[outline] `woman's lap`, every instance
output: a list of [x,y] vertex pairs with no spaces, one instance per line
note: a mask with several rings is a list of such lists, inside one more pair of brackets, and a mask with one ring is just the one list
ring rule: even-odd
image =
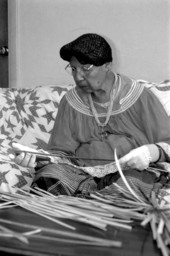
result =
[[[121,177],[117,174],[110,174],[105,177],[100,179],[92,177],[90,175],[76,169],[72,166],[64,164],[53,164],[46,166],[37,171],[33,185],[33,187],[39,187],[52,193],[56,195],[69,195],[88,194],[95,191],[100,191],[100,193],[110,195],[116,193],[117,189],[114,183],[118,184],[122,188],[127,189]],[[148,197],[153,189],[159,189],[162,185],[159,178],[153,173],[148,172],[144,171],[129,170],[124,172],[125,177],[127,181],[130,186],[137,194],[141,196]]]
[[35,181],[34,179],[33,187],[37,186],[50,192],[56,195],[64,194],[69,195],[73,195],[81,193],[85,194],[97,190],[97,185],[93,178],[89,175],[83,172],[76,169],[72,166],[64,164],[51,164],[40,169],[35,176]]

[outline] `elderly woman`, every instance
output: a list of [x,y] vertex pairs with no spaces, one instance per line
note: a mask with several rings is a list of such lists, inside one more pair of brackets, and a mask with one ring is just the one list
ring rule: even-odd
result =
[[[81,36],[61,48],[60,55],[63,60],[68,62],[66,69],[73,77],[76,87],[69,91],[62,99],[48,147],[49,151],[64,156],[70,157],[70,162],[62,161],[54,163],[46,163],[43,167],[40,162],[37,164],[34,185],[38,186],[55,194],[63,194],[74,195],[78,193],[85,193],[97,190],[106,190],[111,193],[115,193],[112,184],[116,183],[122,185],[122,181],[119,175],[115,170],[115,149],[126,178],[137,192],[141,192],[148,195],[155,186],[155,184],[163,185],[168,182],[168,175],[159,175],[152,172],[154,168],[160,168],[160,162],[170,162],[170,119],[164,109],[157,97],[146,87],[141,83],[123,75],[117,74],[112,72],[112,53],[111,48],[107,41],[99,35],[89,33]],[[17,155],[16,162],[24,166],[35,166],[35,155]],[[100,176],[95,171],[99,169],[101,170]],[[92,169],[92,173],[87,171]]]

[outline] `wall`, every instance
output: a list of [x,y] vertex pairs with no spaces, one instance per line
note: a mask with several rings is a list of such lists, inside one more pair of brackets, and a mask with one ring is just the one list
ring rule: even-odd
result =
[[145,79],[150,81],[159,82],[170,77],[170,33],[169,29],[170,25],[170,0],[62,0],[9,0],[9,48],[10,52],[9,57],[9,73],[10,87],[33,87],[40,84],[64,84],[73,82],[72,78],[65,72],[64,68],[67,63],[60,59],[59,50],[62,45],[72,40],[81,34],[89,32],[96,32],[107,37],[109,41],[112,45],[114,58],[114,71],[122,73],[135,78]]

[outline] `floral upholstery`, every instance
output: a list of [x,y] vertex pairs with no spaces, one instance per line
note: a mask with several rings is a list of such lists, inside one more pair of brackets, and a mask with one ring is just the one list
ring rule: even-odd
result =
[[52,130],[55,118],[57,114],[59,102],[68,89],[72,88],[72,85],[67,85],[65,86],[38,86],[34,88],[0,88],[0,132],[1,130],[0,139],[0,190],[13,192],[17,188],[28,189],[32,181],[34,174],[29,170],[14,163],[9,157],[12,150],[11,146],[12,142],[17,142],[35,149],[46,149],[47,144]]

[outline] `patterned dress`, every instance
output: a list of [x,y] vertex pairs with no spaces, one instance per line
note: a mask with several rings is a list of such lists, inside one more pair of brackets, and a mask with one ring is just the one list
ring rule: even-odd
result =
[[[118,158],[120,158],[132,150],[143,145],[150,144],[157,144],[160,149],[160,156],[159,163],[154,163],[148,169],[143,171],[133,170],[124,170],[124,173],[131,186],[139,193],[144,193],[148,195],[154,187],[155,183],[163,184],[168,183],[168,175],[163,175],[166,178],[162,180],[162,176],[155,168],[169,168],[170,158],[170,119],[164,107],[158,98],[153,92],[148,84],[147,85],[142,81],[137,81],[115,73],[116,78],[114,85],[116,89],[111,115],[109,121],[105,127],[101,128],[96,122],[89,104],[87,95],[82,93],[79,89],[75,87],[66,94],[62,99],[48,147],[49,151],[54,152],[62,152],[67,155],[67,160],[49,164],[37,169],[35,180],[33,186],[38,186],[55,194],[63,194],[74,195],[78,193],[87,193],[98,190],[103,191],[103,193],[115,193],[112,184],[116,183],[124,186],[122,181],[117,171],[114,156],[115,148],[117,153]],[[99,118],[103,123],[106,118],[107,112],[107,107],[99,105],[97,102],[94,102]],[[70,161],[68,161],[68,156],[70,156]]]

